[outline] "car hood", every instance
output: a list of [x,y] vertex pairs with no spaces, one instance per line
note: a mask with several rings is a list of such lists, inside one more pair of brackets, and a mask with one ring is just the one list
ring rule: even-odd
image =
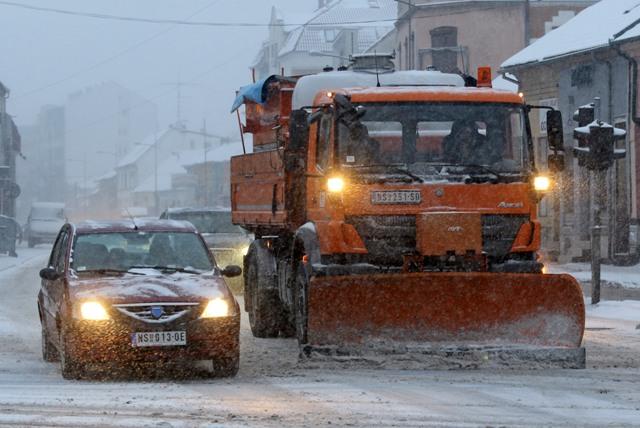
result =
[[96,299],[115,304],[129,303],[182,302],[190,303],[201,302],[215,298],[232,298],[231,294],[222,277],[211,274],[196,275],[179,273],[169,275],[161,274],[135,275],[130,273],[120,277],[93,276],[88,278],[77,278],[70,281],[70,293],[72,300],[85,300]]
[[251,241],[251,237],[245,234],[239,233],[218,233],[214,234],[208,233],[210,234],[203,234],[206,243],[209,248],[240,248],[249,245]]

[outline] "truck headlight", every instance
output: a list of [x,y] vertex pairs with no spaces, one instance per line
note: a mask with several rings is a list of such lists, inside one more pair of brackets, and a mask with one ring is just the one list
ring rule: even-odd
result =
[[327,188],[329,192],[335,193],[339,193],[343,191],[345,186],[345,182],[343,178],[339,177],[330,177],[327,182]]
[[82,319],[95,321],[108,320],[109,316],[104,308],[100,303],[93,301],[83,302],[80,309]]
[[549,177],[545,176],[536,176],[534,179],[534,187],[536,191],[541,192],[545,192],[551,189],[551,181]]
[[215,298],[217,299],[210,300],[200,318],[216,318],[225,317],[229,316],[229,305],[226,300],[219,298]]

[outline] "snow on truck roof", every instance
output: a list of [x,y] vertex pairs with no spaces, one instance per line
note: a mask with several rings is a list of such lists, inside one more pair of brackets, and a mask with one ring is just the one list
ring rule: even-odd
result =
[[[360,87],[375,88],[377,84],[376,74],[369,72],[339,71],[329,72],[306,76],[299,79],[295,87],[293,97],[293,109],[299,109],[303,107],[313,105],[316,95],[323,90],[335,90],[343,88],[356,88]],[[383,73],[379,74],[380,84],[384,87],[393,87],[395,92],[399,86],[418,87],[431,87],[435,86],[458,87],[464,87],[464,80],[460,75],[443,73],[438,71],[398,71],[391,73]]]
[[498,89],[465,87],[446,88],[437,87],[386,87],[358,88],[348,89],[352,102],[356,103],[361,102],[386,102],[390,101],[401,102],[417,102],[421,101],[432,102],[478,102],[507,103],[522,104],[523,100],[518,94],[511,91]]
[[508,59],[501,66],[505,69],[535,63],[550,61],[564,56],[586,52],[607,46],[611,43],[617,43],[640,38],[640,26],[638,22],[640,18],[639,0],[602,0],[597,3],[585,9],[565,24],[550,32]]

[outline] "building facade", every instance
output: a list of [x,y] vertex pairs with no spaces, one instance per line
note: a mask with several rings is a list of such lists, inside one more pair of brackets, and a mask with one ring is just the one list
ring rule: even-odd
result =
[[527,0],[479,1],[441,0],[414,0],[410,2],[397,2],[398,19],[395,50],[397,55],[396,64],[400,70],[434,68],[446,72],[462,72],[474,75],[478,66],[490,66],[496,71],[502,62],[551,30],[558,27],[595,1],[579,0],[568,1],[548,0],[531,1]]
[[[66,132],[65,150],[67,155],[66,160],[67,183],[85,186],[87,182],[103,175],[113,168],[128,153],[133,149],[132,143],[143,139],[157,130],[157,113],[155,104],[114,82],[106,82],[69,95],[66,106]],[[80,170],[82,164],[86,165],[87,175]]]
[[[640,29],[628,25],[640,17],[640,12],[633,10],[627,14],[629,0],[603,0],[574,18],[557,31],[549,34],[503,63],[503,69],[517,76],[528,104],[553,106],[562,112],[564,121],[566,169],[555,178],[559,186],[541,208],[540,217],[544,226],[544,245],[552,257],[562,261],[585,260],[590,256],[590,228],[594,211],[594,189],[589,172],[579,166],[572,152],[577,143],[573,138],[573,130],[578,125],[574,120],[574,114],[579,107],[593,102],[595,97],[600,97],[600,119],[628,131],[626,140],[618,143],[618,148],[625,148],[628,156],[615,162],[607,177],[607,201],[603,218],[604,227],[601,253],[606,260],[624,265],[638,259],[638,206],[640,202],[637,153],[640,128],[640,119],[636,102],[638,90],[637,77],[637,63],[640,59]],[[537,164],[546,169],[547,140],[544,118],[538,110],[531,113],[533,121],[532,131],[536,150]],[[596,22],[599,30],[594,31]]]
[[269,33],[253,63],[253,68],[258,79],[277,74],[292,76],[311,74],[320,72],[326,67],[336,68],[349,65],[350,55],[373,52],[389,53],[393,51],[395,42],[395,29],[393,23],[396,17],[396,3],[392,0],[319,0],[317,10],[309,16],[290,18],[290,23],[295,25],[288,25],[283,15],[276,8],[272,9]]

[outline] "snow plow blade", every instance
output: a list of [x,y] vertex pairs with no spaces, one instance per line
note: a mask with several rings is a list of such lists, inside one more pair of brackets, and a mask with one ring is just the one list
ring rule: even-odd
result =
[[466,354],[486,359],[497,352],[502,360],[510,355],[517,359],[554,360],[562,367],[581,368],[585,365],[585,352],[581,346],[585,323],[585,308],[581,288],[575,279],[568,275],[473,273],[400,273],[388,274],[314,277],[309,284],[308,329],[308,345],[302,351],[308,355],[314,351],[336,355],[359,355],[379,352],[396,354],[413,349],[419,353],[460,357]]

